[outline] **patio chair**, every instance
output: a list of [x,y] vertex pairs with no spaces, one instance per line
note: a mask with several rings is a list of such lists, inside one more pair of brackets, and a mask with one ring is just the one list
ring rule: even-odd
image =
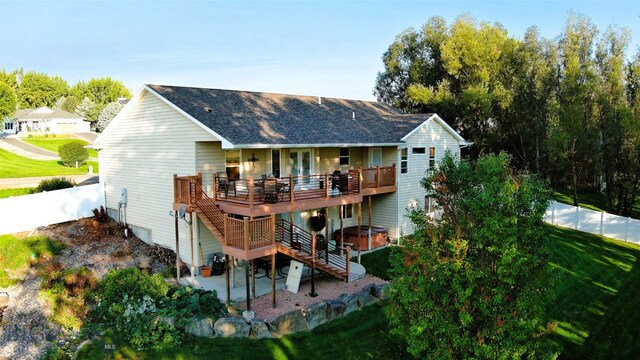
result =
[[236,190],[235,181],[230,181],[228,177],[227,176],[226,172],[218,172],[216,177],[217,179],[217,190],[218,194],[224,193],[225,197],[228,197],[229,190],[233,190],[234,196],[236,196]]
[[264,188],[263,192],[264,202],[267,203],[277,203],[278,201],[278,191],[277,180],[274,178],[268,178],[264,180]]

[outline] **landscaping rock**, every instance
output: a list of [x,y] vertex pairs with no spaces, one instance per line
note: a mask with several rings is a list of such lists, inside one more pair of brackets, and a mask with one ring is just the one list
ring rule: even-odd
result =
[[373,295],[374,295],[375,289],[375,283],[369,283],[363,287],[363,291],[365,291],[371,293]]
[[206,318],[202,319],[193,319],[185,328],[185,332],[192,335],[202,337],[214,337],[215,335],[213,322],[211,318]]
[[378,299],[372,295],[370,291],[366,291],[366,290],[356,294],[359,307],[361,308],[372,304],[378,301]]
[[227,318],[221,318],[216,321],[213,328],[217,336],[224,337],[248,337],[249,333],[251,329],[251,326],[245,322],[243,318],[239,317],[229,317]]
[[3,292],[1,293],[0,294],[0,309],[2,309],[8,306],[10,298],[9,299],[9,295],[7,292]]
[[345,305],[343,302],[336,300],[328,300],[324,302],[327,304],[326,313],[326,319],[328,322],[341,317],[344,315]]
[[250,325],[251,327],[251,336],[256,339],[268,338],[272,338],[273,337],[271,333],[267,324],[260,320],[252,320]]
[[389,284],[385,284],[383,285],[379,285],[374,287],[373,290],[373,296],[374,296],[382,300],[386,300],[388,297]]
[[322,302],[320,303],[314,304],[307,308],[305,312],[305,316],[307,323],[307,328],[310,330],[314,328],[327,322],[327,303]]
[[307,323],[304,315],[301,310],[297,310],[284,314],[272,320],[269,324],[272,330],[276,332],[281,335],[284,335],[307,330]]
[[343,315],[345,315],[350,314],[350,313],[360,309],[358,302],[358,296],[355,294],[343,294],[337,299],[341,302],[345,304],[345,307]]

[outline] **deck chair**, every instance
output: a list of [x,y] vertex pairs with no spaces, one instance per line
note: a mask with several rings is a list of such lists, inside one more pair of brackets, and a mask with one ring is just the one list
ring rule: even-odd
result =
[[263,194],[264,202],[267,203],[277,203],[278,201],[277,180],[274,178],[268,178],[264,180],[264,187]]

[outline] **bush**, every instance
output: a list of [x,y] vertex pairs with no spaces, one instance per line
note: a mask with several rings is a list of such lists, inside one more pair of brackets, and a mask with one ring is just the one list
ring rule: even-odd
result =
[[60,146],[58,149],[58,154],[65,166],[75,166],[76,162],[80,165],[84,165],[89,156],[86,147],[85,149],[83,143],[74,141]]
[[216,290],[208,291],[200,289],[195,289],[190,286],[183,286],[176,290],[171,294],[170,299],[162,313],[175,318],[178,325],[183,326],[193,318],[203,318],[207,317],[212,318],[214,322],[220,317],[227,314],[226,306],[218,299]]
[[92,211],[94,215],[95,220],[100,223],[108,223],[110,222],[110,218],[107,212],[103,206],[99,206],[101,207],[98,209],[93,209]]
[[163,300],[169,290],[169,285],[159,274],[149,275],[136,268],[128,268],[120,270],[112,270],[104,278],[99,287],[99,299],[101,303],[111,304],[119,302],[125,294],[132,298],[141,299],[145,296],[149,296],[154,300]]
[[69,179],[62,177],[58,178],[53,178],[42,180],[39,184],[34,190],[35,193],[47,191],[51,191],[65,189],[73,187],[77,185],[72,179]]

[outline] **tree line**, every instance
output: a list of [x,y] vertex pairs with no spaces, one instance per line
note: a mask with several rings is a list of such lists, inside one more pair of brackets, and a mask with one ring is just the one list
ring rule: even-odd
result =
[[554,188],[571,188],[576,206],[578,191],[605,189],[609,211],[627,216],[631,213],[637,193],[640,175],[640,52],[628,58],[630,30],[611,25],[602,34],[588,17],[570,13],[561,34],[553,40],[542,37],[535,25],[529,28],[522,39],[512,36],[498,23],[479,22],[470,14],[463,14],[450,24],[440,17],[434,16],[420,29],[409,29],[399,34],[383,55],[384,70],[378,74],[374,91],[378,99],[408,112],[436,112],[473,144],[467,155],[473,160],[484,154],[506,151],[512,155],[514,167],[523,172],[536,173],[549,180]]
[[64,110],[75,114],[92,123],[100,132],[113,119],[123,106],[118,100],[122,98],[131,99],[131,93],[122,83],[109,77],[99,78],[94,78],[86,82],[81,80],[71,87],[61,76],[50,76],[44,73],[25,71],[21,68],[8,72],[4,69],[0,70],[0,119],[13,115],[17,110],[44,107]]

